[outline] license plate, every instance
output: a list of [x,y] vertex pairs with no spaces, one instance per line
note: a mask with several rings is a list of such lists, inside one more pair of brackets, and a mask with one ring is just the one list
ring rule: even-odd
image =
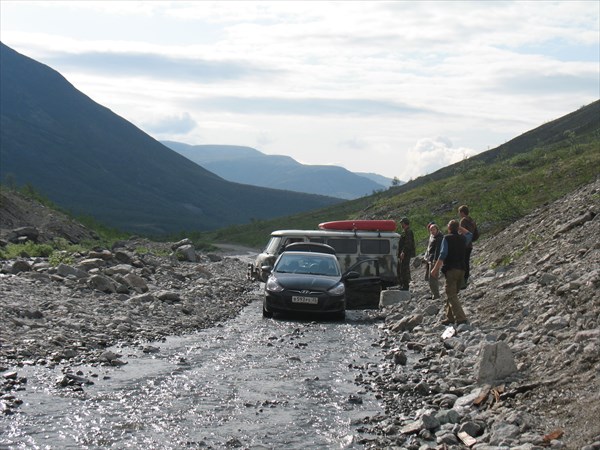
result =
[[318,304],[318,298],[313,297],[297,296],[292,296],[292,303],[314,304]]

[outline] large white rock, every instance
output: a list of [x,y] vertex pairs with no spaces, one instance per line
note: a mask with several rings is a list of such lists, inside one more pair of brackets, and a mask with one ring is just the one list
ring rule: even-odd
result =
[[381,292],[380,296],[380,300],[379,307],[381,308],[392,305],[402,303],[409,301],[411,297],[409,291],[397,290],[385,290]]
[[491,384],[504,379],[517,371],[512,352],[509,346],[505,342],[502,341],[491,344],[482,344],[478,360],[476,366],[477,379],[479,383],[484,384],[484,383]]

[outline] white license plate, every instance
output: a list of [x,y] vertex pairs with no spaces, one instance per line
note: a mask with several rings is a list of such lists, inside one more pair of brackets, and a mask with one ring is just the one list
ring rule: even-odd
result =
[[292,303],[316,304],[318,304],[318,298],[313,297],[297,296],[292,296]]

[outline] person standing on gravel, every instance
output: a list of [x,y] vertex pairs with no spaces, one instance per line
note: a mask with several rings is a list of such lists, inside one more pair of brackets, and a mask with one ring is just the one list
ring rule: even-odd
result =
[[405,217],[401,219],[401,226],[403,230],[399,241],[398,258],[398,275],[399,285],[401,290],[409,290],[409,285],[411,280],[410,265],[410,259],[416,255],[415,241],[413,232],[410,228],[410,223],[408,218]]
[[440,231],[438,226],[434,222],[430,222],[427,227],[430,234],[427,248],[425,256],[426,264],[426,272],[425,279],[429,282],[429,286],[432,294],[432,299],[436,299],[440,298],[439,287],[439,278],[430,276],[430,272],[434,266],[440,255],[441,245],[443,239],[443,235]]
[[464,279],[465,267],[465,259],[466,249],[472,238],[472,233],[467,229],[460,226],[458,220],[451,220],[448,224],[448,234],[444,236],[441,245],[440,254],[430,274],[433,277],[438,278],[440,269],[445,274],[446,280],[445,290],[446,294],[446,319],[441,321],[441,324],[446,325],[453,323],[461,324],[467,322],[467,318],[458,299],[458,293]]
[[464,228],[468,230],[472,235],[472,241],[467,245],[465,255],[465,269],[464,280],[461,285],[461,289],[466,289],[470,274],[470,262],[472,250],[472,243],[478,239],[478,232],[476,222],[470,217],[469,213],[469,209],[467,205],[462,205],[458,208],[458,212],[460,216],[460,220],[459,225]]

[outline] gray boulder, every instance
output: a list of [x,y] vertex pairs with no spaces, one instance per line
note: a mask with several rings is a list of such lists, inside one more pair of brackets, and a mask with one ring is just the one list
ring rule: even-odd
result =
[[503,340],[495,343],[489,344],[483,343],[480,352],[476,365],[477,380],[480,384],[493,383],[504,379],[516,372],[517,368],[510,347]]

